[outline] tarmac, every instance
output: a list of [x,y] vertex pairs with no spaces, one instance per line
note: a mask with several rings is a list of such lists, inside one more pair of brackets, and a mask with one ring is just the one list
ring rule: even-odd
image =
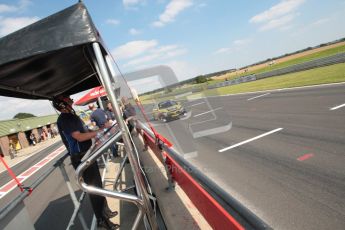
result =
[[[17,153],[16,155],[12,160],[9,155],[3,157],[8,166],[11,167],[23,161],[29,157],[41,151],[57,142],[61,141],[61,140],[60,136],[56,136],[55,138],[48,139],[48,140],[38,143],[34,146],[30,146],[17,151]],[[0,173],[1,173],[6,170],[6,169],[2,162],[0,164]]]

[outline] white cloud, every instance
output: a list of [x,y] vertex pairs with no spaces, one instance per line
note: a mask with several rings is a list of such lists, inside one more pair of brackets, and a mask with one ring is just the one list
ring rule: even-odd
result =
[[171,45],[159,46],[158,41],[156,40],[140,40],[136,41],[129,42],[116,48],[112,51],[112,55],[118,60],[122,59],[123,60],[130,59],[123,67],[128,67],[142,65],[146,64],[155,60],[164,60],[185,54],[187,50],[175,44]]
[[286,27],[285,25],[292,21],[295,18],[296,14],[288,14],[290,15],[283,16],[283,17],[271,20],[269,22],[262,26],[260,28],[261,31],[271,30],[272,29],[285,26]]
[[231,51],[231,48],[229,47],[224,47],[222,48],[221,48],[215,51],[214,54],[220,54],[227,53]]
[[262,31],[263,31],[285,26],[294,19],[297,14],[294,13],[298,8],[300,6],[306,1],[304,0],[284,0],[279,3],[273,6],[269,9],[261,13],[254,16],[250,19],[250,23],[261,24],[260,29]]
[[140,58],[134,59],[125,64],[124,67],[133,66],[141,65],[146,63],[157,59],[160,55],[158,54],[149,54],[151,55],[144,56]]
[[22,10],[25,10],[31,3],[31,1],[27,0],[23,0],[19,1],[18,5],[12,5],[4,4],[0,4],[0,13],[7,13],[14,12]]
[[0,21],[0,37],[6,35],[22,28],[39,20],[39,18],[37,17],[14,17],[12,18],[8,17],[6,18],[2,18]]
[[206,7],[208,5],[205,3],[201,3],[196,7],[201,8]]
[[111,52],[115,59],[127,59],[132,58],[138,56],[155,47],[159,44],[156,40],[137,40],[139,41],[135,41],[129,42],[123,45],[116,48]]
[[164,46],[161,46],[157,48],[151,50],[150,52],[153,53],[158,53],[160,54],[174,50],[176,50],[178,47],[178,45],[168,45]]
[[163,27],[165,24],[160,21],[156,21],[152,23],[152,26],[157,27]]
[[158,4],[162,4],[166,2],[166,0],[157,0],[156,1]]
[[139,58],[134,59],[125,64],[124,67],[134,66],[143,65],[156,60],[160,60],[160,61],[169,59],[175,57],[180,56],[187,53],[187,50],[177,45],[169,45],[165,46],[160,46],[156,48],[151,49],[143,56]]
[[134,28],[132,28],[129,30],[129,34],[134,35],[142,34],[141,33],[141,31]]
[[4,13],[13,12],[17,10],[17,7],[9,5],[4,4],[0,4],[0,13]]
[[166,24],[174,21],[176,16],[181,12],[187,8],[193,5],[193,4],[192,0],[171,0],[169,4],[166,7],[164,12],[159,16],[159,20],[152,23],[153,26],[156,27],[162,27],[166,25]]
[[332,19],[330,18],[323,18],[321,19],[320,19],[312,23],[311,26],[317,26],[322,25],[330,21]]
[[19,9],[22,10],[26,9],[28,6],[32,4],[33,3],[29,0],[20,0],[19,3]]
[[166,58],[170,58],[183,55],[187,53],[187,49],[176,49],[178,50],[174,50],[166,53]]
[[251,39],[239,39],[237,40],[236,40],[232,43],[236,46],[240,46],[248,44],[251,42]]
[[131,8],[143,3],[145,3],[145,0],[123,0],[123,5],[127,8]]
[[186,62],[174,60],[166,63],[164,64],[168,66],[175,72],[175,73],[177,77],[179,80],[183,80],[194,77],[202,73],[198,69],[198,68],[187,62]]
[[290,13],[299,7],[305,0],[285,0],[273,6],[270,9],[263,12],[257,15],[256,15],[250,19],[250,22],[255,23],[259,23],[269,21],[271,20]]
[[31,1],[27,0],[22,0],[17,3],[17,4],[13,5],[5,4],[0,4],[0,14],[3,14],[2,16],[0,15],[0,37],[4,36],[15,31],[20,29],[30,24],[40,19],[37,17],[17,17],[13,16],[9,17],[3,15],[9,13],[20,13],[25,10],[27,9],[27,8],[31,3]]
[[240,39],[233,41],[231,46],[229,47],[224,47],[217,50],[213,53],[214,55],[221,54],[229,53],[240,49],[244,46],[252,42],[252,39],[248,38],[244,38],[246,39]]
[[162,63],[162,61],[171,59],[175,57],[183,55],[187,53],[187,49],[175,44],[167,45],[159,45],[158,40],[140,40],[136,41],[129,42],[116,48],[111,52],[115,59],[128,60],[122,66],[128,70],[130,70],[133,68],[138,69],[140,65],[140,67],[144,67],[151,66]]
[[108,19],[107,18],[106,23],[112,25],[116,25],[120,24],[120,21],[115,19]]
[[0,97],[0,120],[5,120],[12,119],[17,113],[24,112],[33,114],[37,116],[49,115],[55,113],[55,111],[51,105],[50,102],[46,101],[38,100],[33,100],[21,99],[4,97]]

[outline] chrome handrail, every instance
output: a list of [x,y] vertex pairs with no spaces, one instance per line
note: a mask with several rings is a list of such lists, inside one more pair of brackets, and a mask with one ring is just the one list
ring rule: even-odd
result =
[[147,189],[147,184],[143,177],[139,163],[138,154],[133,146],[127,126],[123,120],[122,115],[113,87],[115,76],[113,75],[115,72],[112,67],[107,56],[103,54],[100,45],[96,42],[92,44],[92,49],[88,50],[97,73],[105,89],[113,107],[115,117],[120,129],[119,137],[122,137],[124,143],[124,147],[132,169],[137,196],[133,196],[133,195],[115,191],[110,191],[85,184],[82,179],[82,175],[88,166],[96,160],[98,156],[112,144],[117,141],[111,140],[106,143],[86,160],[80,164],[76,171],[76,174],[78,183],[83,190],[87,192],[103,196],[107,196],[134,203],[138,206],[139,211],[132,227],[132,229],[138,228],[140,220],[145,217],[148,221],[150,228],[154,230],[158,229],[155,212],[151,204]]
[[140,207],[140,205],[141,207],[143,202],[140,198],[140,197],[129,194],[122,193],[92,186],[89,185],[85,183],[82,176],[83,176],[84,171],[102,155],[105,151],[109,149],[110,146],[121,138],[121,132],[119,132],[111,138],[92,154],[89,154],[87,159],[83,160],[76,170],[76,179],[78,184],[82,189],[84,191],[88,193],[103,196],[110,197],[114,198],[133,203]]

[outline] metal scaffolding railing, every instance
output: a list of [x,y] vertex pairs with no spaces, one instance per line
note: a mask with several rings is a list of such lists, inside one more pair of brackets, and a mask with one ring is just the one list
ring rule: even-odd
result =
[[[134,203],[138,208],[138,213],[131,229],[137,229],[142,218],[145,224],[150,226],[145,227],[152,229],[158,229],[154,208],[152,206],[150,196],[147,191],[148,184],[143,175],[139,163],[138,154],[133,146],[127,126],[124,122],[120,108],[117,102],[119,96],[115,94],[115,80],[114,71],[107,55],[104,52],[103,54],[99,44],[96,42],[92,44],[92,49],[88,50],[101,82],[106,90],[108,97],[111,102],[119,129],[119,133],[113,136],[110,140],[105,143],[97,150],[94,153],[88,154],[88,158],[78,167],[76,172],[77,176],[77,181],[83,190],[89,193],[114,198],[125,201]],[[133,174],[136,191],[137,195],[134,195],[116,191],[112,191],[88,185],[82,181],[82,175],[88,166],[96,160],[107,148],[121,138],[122,138],[126,155],[130,163]]]

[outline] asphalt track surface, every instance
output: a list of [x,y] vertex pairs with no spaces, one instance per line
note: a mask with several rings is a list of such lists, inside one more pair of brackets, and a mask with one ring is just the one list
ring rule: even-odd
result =
[[[166,123],[152,122],[156,129],[174,143],[175,148],[187,159],[223,188],[271,226],[276,229],[344,229],[345,221],[345,84],[337,84],[332,86],[312,87],[225,96],[203,98],[183,102],[189,113],[187,117]],[[147,105],[146,109],[149,113],[152,105]]]
[[[27,208],[27,211],[31,220],[34,225],[35,229],[50,229],[54,230],[65,229],[73,212],[73,205],[65,182],[61,172],[57,167],[32,193],[32,194],[25,198],[24,202]],[[17,164],[12,169],[17,176],[41,160],[62,145],[62,142],[60,141]],[[56,161],[66,153],[65,151],[23,182],[24,186],[29,186],[41,176],[46,171],[53,166]],[[65,168],[71,182],[71,184],[78,198],[81,194],[81,190],[76,185],[74,170],[70,164],[69,157],[64,162]],[[81,206],[82,212],[88,226],[91,226],[92,214],[92,210],[87,196]],[[4,207],[20,194],[19,188],[16,188],[0,199],[0,208]],[[0,184],[3,185],[10,181],[11,179],[6,171],[5,171],[0,174]],[[73,229],[82,229],[80,222],[77,218]]]
[[[22,161],[15,165],[11,168],[15,175],[19,175],[37,163],[50,153],[57,149],[62,145],[61,141],[58,142],[33,155],[23,161]],[[8,193],[7,195],[0,199],[0,207],[2,207],[17,196],[16,195],[20,194],[18,193],[19,189],[15,188],[12,192]],[[0,184],[1,186],[6,184],[7,183],[12,180],[12,176],[11,178],[6,170],[1,173],[0,174]],[[54,160],[48,164],[42,169],[39,171],[42,173],[38,173],[29,178],[28,179],[28,180],[23,182],[24,186],[26,186],[30,185],[34,178],[38,177],[38,176],[44,172],[45,168],[46,168],[52,165],[55,160]]]
[[[238,200],[275,229],[344,229],[345,223],[345,105],[345,84],[338,85],[236,95],[205,98],[183,102],[189,113],[187,117],[166,123],[153,122],[156,129],[174,143],[174,147],[182,153],[185,158],[196,166]],[[58,169],[28,197],[25,202],[36,229],[60,229],[68,224],[68,218],[73,210],[66,186]],[[14,169],[17,175],[59,147],[55,145],[17,165]],[[19,193],[16,189],[0,200],[0,207],[4,205]],[[29,184],[53,163],[52,162],[24,183]],[[1,185],[10,179],[2,173],[0,177]],[[66,165],[67,171],[71,176],[74,172],[67,160]],[[89,210],[84,212],[86,219],[91,219],[90,207],[84,207]],[[147,112],[151,110],[152,106],[147,106]],[[80,190],[74,186],[76,191],[80,194]],[[72,176],[72,184],[76,185]]]

